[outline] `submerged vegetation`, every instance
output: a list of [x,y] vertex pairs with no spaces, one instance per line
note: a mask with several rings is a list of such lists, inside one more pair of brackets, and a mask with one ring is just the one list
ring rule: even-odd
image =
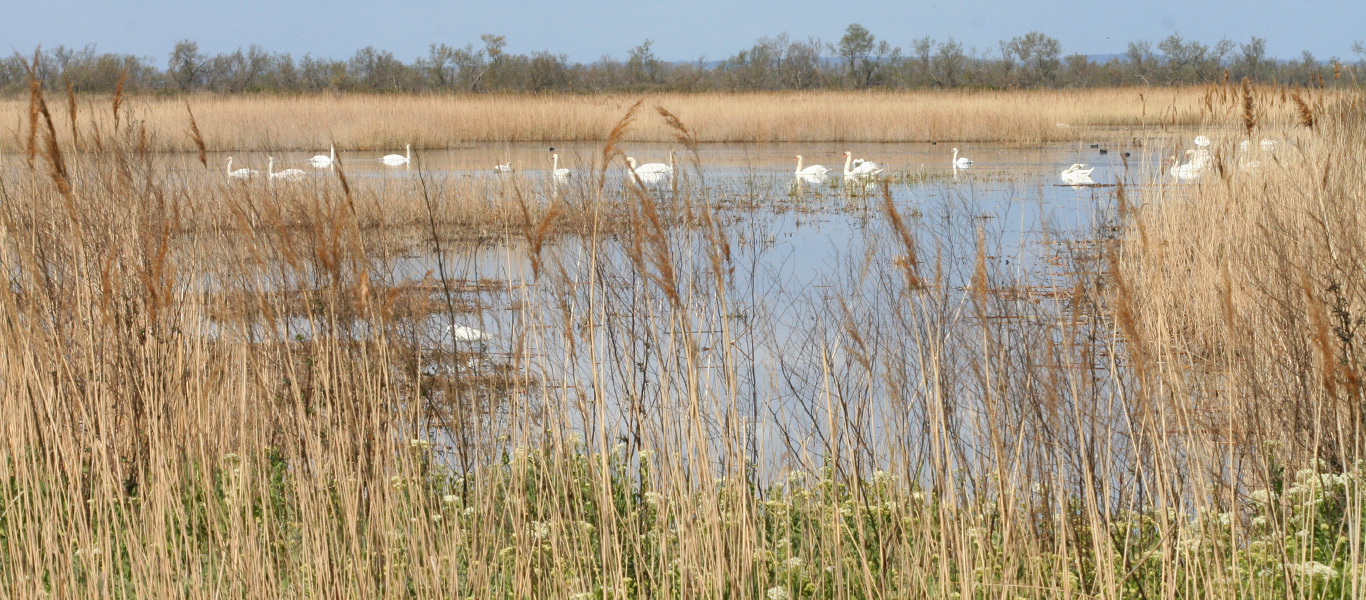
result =
[[[1240,123],[1213,145],[1211,173],[1198,185],[1117,186],[1096,227],[1065,256],[1067,283],[1043,299],[1000,293],[1038,283],[995,258],[988,230],[969,218],[915,219],[879,184],[853,200],[869,217],[834,280],[819,291],[784,289],[753,269],[754,246],[738,242],[747,222],[718,208],[697,155],[698,134],[683,111],[628,106],[608,130],[591,170],[566,187],[537,186],[519,173],[484,183],[428,180],[393,186],[348,179],[343,160],[326,180],[294,185],[231,181],[203,157],[220,142],[202,111],[136,118],[126,104],[62,115],[35,84],[19,140],[26,153],[0,170],[0,261],[8,277],[0,297],[0,581],[9,597],[742,598],[1360,598],[1363,584],[1363,408],[1359,328],[1366,322],[1365,151],[1366,104],[1356,93],[1210,92],[1194,124]],[[621,142],[657,126],[687,151],[667,185],[651,187],[625,170]],[[510,256],[499,282],[461,261],[465,247],[492,241]],[[1266,137],[1284,140],[1252,173],[1236,168],[1237,141]],[[172,170],[156,151],[187,138],[206,176]],[[477,326],[496,334],[486,348],[442,334],[452,326]],[[805,310],[794,325],[782,310]]]

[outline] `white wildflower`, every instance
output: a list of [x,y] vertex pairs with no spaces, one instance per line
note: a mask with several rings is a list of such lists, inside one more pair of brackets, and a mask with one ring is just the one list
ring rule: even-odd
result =
[[795,569],[799,568],[803,565],[804,561],[801,557],[791,557],[784,561],[785,566],[790,569]]
[[656,454],[656,452],[652,450],[641,450],[639,454],[642,461],[648,461],[654,458]]
[[1314,561],[1311,561],[1291,567],[1296,571],[1312,579],[1320,579],[1326,581],[1332,580],[1338,576],[1338,572],[1331,566]]
[[788,596],[787,590],[782,586],[774,586],[776,587],[769,588],[766,593],[767,600],[786,600]]
[[534,539],[539,540],[546,538],[550,532],[550,524],[545,522],[536,521],[532,521],[529,531]]
[[423,439],[410,439],[410,448],[415,450],[424,451],[428,450],[431,446],[431,442],[427,440]]
[[443,496],[442,501],[445,504],[454,504],[458,500],[457,496],[451,494],[447,494]]
[[885,471],[879,470],[875,470],[873,474],[872,480],[874,484],[881,484],[885,483],[889,481],[890,477]]
[[1253,490],[1249,495],[1249,498],[1253,501],[1262,504],[1267,504],[1271,502],[1272,496],[1270,491],[1265,489]]
[[1202,536],[1195,534],[1180,540],[1178,544],[1179,549],[1186,551],[1194,551],[1199,549],[1203,542]]

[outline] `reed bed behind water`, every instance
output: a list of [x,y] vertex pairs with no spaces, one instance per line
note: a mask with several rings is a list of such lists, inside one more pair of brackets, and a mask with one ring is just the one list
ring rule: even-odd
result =
[[[828,291],[795,300],[815,308],[796,330],[780,330],[764,308],[791,299],[782,287],[745,288],[752,247],[735,244],[704,191],[681,176],[665,188],[606,184],[641,107],[618,119],[586,184],[577,244],[545,244],[561,214],[554,196],[497,187],[447,194],[434,184],[407,189],[401,227],[367,221],[343,169],[325,186],[231,185],[193,189],[158,165],[147,120],[80,130],[86,156],[75,161],[48,113],[35,109],[35,165],[0,173],[0,263],[9,278],[0,295],[0,583],[9,597],[734,598],[1358,598],[1362,591],[1363,510],[1359,370],[1354,346],[1359,287],[1361,150],[1352,148],[1361,105],[1305,105],[1317,126],[1293,144],[1311,160],[1183,188],[1153,187],[1140,198],[1119,194],[1115,222],[1084,243],[1071,289],[1038,302],[1000,293],[1025,283],[997,265],[987,231],[962,214],[912,220],[874,185],[859,200],[871,218]],[[508,236],[520,238],[535,267],[495,287],[514,302],[493,310],[446,260],[462,226],[453,213],[496,202]],[[397,309],[416,301],[378,238],[392,233],[436,249],[423,309]],[[447,323],[497,327],[493,351],[459,343],[403,316],[415,310]],[[673,113],[661,111],[680,147],[696,148],[696,137]]]
[[[397,150],[410,143],[419,148],[444,148],[464,143],[542,141],[604,141],[620,114],[635,101],[667,106],[692,128],[698,142],[919,142],[940,140],[1030,143],[1103,140],[1115,137],[1127,141],[1135,129],[1208,124],[1210,99],[1238,93],[1236,85],[1211,87],[1012,91],[929,91],[886,93],[822,92],[800,93],[730,93],[571,96],[525,95],[369,95],[136,97],[122,99],[129,118],[147,123],[155,135],[157,151],[196,151],[194,143],[186,134],[185,103],[192,103],[204,141],[210,150],[318,150],[333,143],[350,150]],[[672,133],[661,121],[644,120],[626,134],[630,141],[669,141]],[[114,126],[106,99],[90,98],[80,117],[107,130]],[[0,101],[0,122],[20,129],[29,104],[23,99]],[[1254,91],[1264,107],[1288,102],[1284,88],[1263,87]],[[16,151],[19,134],[0,139],[0,150]],[[1239,115],[1227,113],[1212,124],[1232,127]]]

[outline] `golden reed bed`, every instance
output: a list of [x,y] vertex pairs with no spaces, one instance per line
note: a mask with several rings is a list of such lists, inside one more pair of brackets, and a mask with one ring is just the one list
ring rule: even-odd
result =
[[[406,142],[418,148],[443,148],[468,142],[603,141],[623,112],[637,101],[666,107],[694,130],[700,142],[774,142],[795,141],[908,142],[939,140],[1038,143],[1128,136],[1132,130],[1209,124],[1210,107],[1237,92],[1237,85],[1181,88],[1126,88],[1093,90],[752,93],[609,95],[369,95],[124,97],[126,117],[148,124],[153,150],[193,151],[193,141],[186,135],[188,102],[210,150],[324,150],[330,142],[351,150],[401,149]],[[0,100],[0,121],[5,129],[0,150],[11,153],[21,149],[29,103],[27,96]],[[78,121],[112,125],[109,96],[76,97]],[[631,141],[665,141],[674,137],[659,119],[643,119],[630,134]],[[1259,88],[1260,107],[1284,100],[1285,88]],[[69,119],[67,100],[55,94],[49,99],[60,120]],[[1236,124],[1240,115],[1227,113],[1227,124]]]

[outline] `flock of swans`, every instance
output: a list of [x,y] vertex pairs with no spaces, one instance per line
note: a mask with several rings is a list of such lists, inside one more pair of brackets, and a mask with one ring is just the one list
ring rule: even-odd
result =
[[[1206,135],[1196,136],[1193,141],[1195,148],[1186,150],[1183,156],[1185,162],[1181,162],[1176,156],[1167,157],[1166,162],[1172,163],[1167,172],[1176,180],[1192,180],[1200,178],[1213,164],[1213,155],[1209,149],[1212,143]],[[1244,171],[1251,171],[1260,167],[1262,161],[1252,158],[1253,146],[1251,140],[1242,140],[1238,146],[1237,159],[1238,167]],[[1262,153],[1270,154],[1275,152],[1280,143],[1275,140],[1263,138],[1257,146]]]
[[[1202,134],[1192,140],[1196,148],[1184,151],[1184,163],[1174,155],[1166,159],[1166,172],[1178,180],[1193,180],[1199,178],[1214,163],[1210,150],[1211,140]],[[641,164],[633,157],[624,158],[636,179],[648,186],[656,186],[670,181],[675,171],[675,151],[669,150],[667,163],[657,162]],[[233,157],[227,157],[226,177],[242,180],[263,176],[270,181],[300,181],[309,175],[302,169],[293,168],[274,171],[275,157],[269,157],[266,173],[250,168],[233,169]],[[844,155],[843,175],[847,183],[870,183],[886,171],[886,167],[870,160],[855,157],[847,150]],[[821,165],[805,165],[803,155],[795,155],[795,177],[804,182],[817,184],[826,182],[835,170]],[[1096,167],[1076,162],[1059,173],[1063,184],[1075,186],[1093,184],[1091,176]],[[1244,170],[1256,169],[1262,163],[1252,157],[1254,146],[1251,141],[1244,140],[1238,145],[1238,166]],[[575,172],[560,166],[559,154],[551,148],[549,173],[556,183],[566,183]],[[388,166],[408,166],[412,160],[411,144],[406,144],[404,154],[390,154],[377,158],[378,163]],[[337,163],[336,146],[330,146],[328,153],[313,156],[306,161],[316,169],[330,169]],[[975,162],[954,147],[950,161],[956,177],[958,170],[970,168]],[[1274,152],[1278,144],[1276,140],[1264,139],[1256,146],[1263,153]],[[508,162],[493,166],[493,173],[508,174],[515,171],[514,164]]]

